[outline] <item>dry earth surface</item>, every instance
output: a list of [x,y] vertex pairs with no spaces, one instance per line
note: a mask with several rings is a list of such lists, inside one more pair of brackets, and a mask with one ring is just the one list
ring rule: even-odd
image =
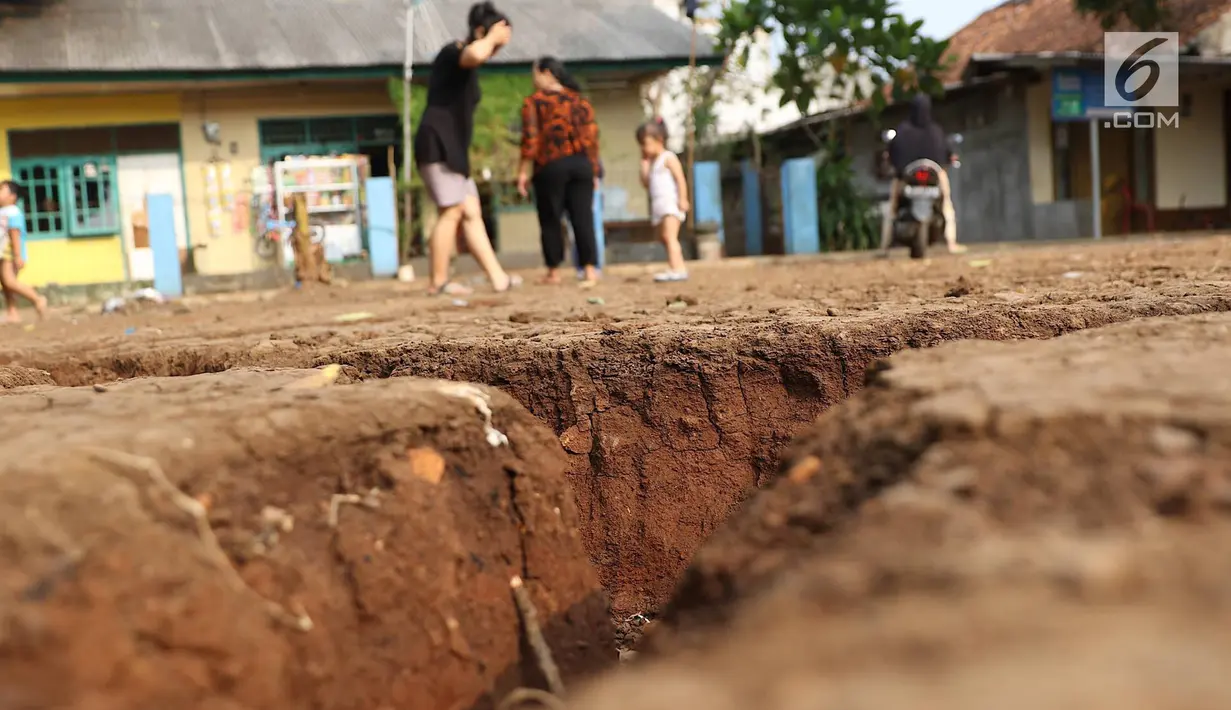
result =
[[963,342],[895,356],[873,374],[863,393],[825,414],[793,445],[774,484],[761,492],[703,547],[664,619],[650,633],[654,653],[587,690],[569,705],[574,710],[672,710],[678,707],[859,710],[894,707],[1194,710],[1231,704],[1231,606],[1231,424],[1231,314],[1215,314],[1127,323],[1033,343]]
[[142,376],[182,376],[247,367],[316,367],[337,362],[354,381],[411,375],[483,383],[505,391],[555,432],[564,448],[586,548],[619,616],[655,610],[667,600],[696,550],[757,488],[773,481],[785,446],[823,411],[859,390],[872,363],[899,350],[970,338],[1001,340],[1040,338],[1146,317],[1231,310],[1231,238],[1208,238],[1001,250],[927,261],[795,259],[698,265],[690,283],[669,285],[648,284],[646,274],[615,270],[596,291],[531,286],[507,296],[477,295],[463,302],[425,297],[422,286],[385,283],[201,299],[119,315],[61,314],[32,330],[0,329],[0,387],[34,384],[89,385]]
[[509,581],[523,577],[565,678],[573,679],[607,666],[616,657],[606,599],[584,551],[563,454],[553,435],[505,394],[473,385],[415,379],[378,383],[328,384],[321,371],[236,372],[133,380],[104,387],[32,387],[0,393],[5,425],[0,437],[0,613],[0,706],[7,709],[86,708],[101,710],[214,709],[491,708],[515,687],[543,683],[537,667],[526,651]]

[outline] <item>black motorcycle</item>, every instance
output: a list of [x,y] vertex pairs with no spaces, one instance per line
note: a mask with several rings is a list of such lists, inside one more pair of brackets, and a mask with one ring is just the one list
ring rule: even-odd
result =
[[[899,177],[903,185],[898,201],[897,214],[892,216],[893,221],[891,246],[909,246],[911,259],[925,258],[929,246],[944,241],[945,223],[940,177],[942,168],[934,161],[923,159],[910,163]],[[954,169],[961,166],[955,150],[951,144],[951,165]],[[895,132],[891,130],[882,135],[886,145],[893,139]],[[961,144],[962,136],[958,134],[950,138],[952,144]]]

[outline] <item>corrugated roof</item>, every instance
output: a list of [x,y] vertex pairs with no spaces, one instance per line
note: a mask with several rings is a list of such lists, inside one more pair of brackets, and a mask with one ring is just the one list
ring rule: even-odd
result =
[[[401,0],[54,0],[37,15],[5,17],[0,24],[0,67],[9,72],[249,71],[400,66],[404,58],[404,7]],[[509,16],[514,28],[514,40],[494,61],[509,64],[527,63],[546,53],[570,62],[621,62],[687,58],[692,30],[647,2],[635,0],[514,0],[501,7]],[[470,0],[426,0],[415,7],[415,64],[428,64],[443,44],[464,35]],[[700,37],[697,50],[705,56],[713,56],[711,42]]]
[[[960,80],[972,56],[976,54],[1037,54],[1045,52],[1078,52],[1102,54],[1103,30],[1096,18],[1080,14],[1074,9],[1072,0],[1010,0],[985,12],[951,37],[947,55],[953,61],[942,78],[947,82]],[[1231,0],[1169,0],[1166,5],[1170,21],[1169,30],[1181,33],[1181,43],[1187,41],[1231,10]]]

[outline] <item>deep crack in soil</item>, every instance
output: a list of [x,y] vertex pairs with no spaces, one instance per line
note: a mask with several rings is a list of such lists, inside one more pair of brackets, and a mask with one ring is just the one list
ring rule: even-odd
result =
[[1224,707],[1231,701],[1231,683],[1223,670],[1231,660],[1231,567],[1231,421],[1231,313],[1145,320],[1029,343],[964,342],[893,356],[858,396],[826,413],[792,446],[779,477],[703,547],[664,617],[650,633],[654,652],[626,672],[611,675],[571,699],[574,710],[667,710],[680,707],[780,710],[933,706],[966,710],[986,708],[991,697],[1004,707],[1151,708],[1161,710]]
[[[664,288],[613,278],[594,292],[534,287],[507,297],[473,298],[468,306],[396,294],[403,287],[380,284],[306,293],[278,294],[119,318],[87,318],[74,327],[61,323],[15,338],[0,355],[0,362],[48,371],[60,384],[87,384],[143,375],[184,375],[246,366],[306,367],[338,362],[356,380],[416,375],[488,384],[506,391],[555,431],[569,456],[569,476],[580,508],[586,546],[619,615],[651,610],[664,603],[695,551],[756,488],[773,480],[783,448],[823,411],[860,389],[867,369],[887,354],[953,340],[1042,338],[1142,317],[1221,311],[1231,309],[1231,239],[1212,239],[1039,249],[923,262],[830,262],[800,259],[777,265],[698,265],[692,283]],[[365,322],[348,322],[347,313],[364,311]]]

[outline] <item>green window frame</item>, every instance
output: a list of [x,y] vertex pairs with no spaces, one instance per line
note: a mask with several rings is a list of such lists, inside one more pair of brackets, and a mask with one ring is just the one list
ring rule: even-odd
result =
[[[258,122],[261,160],[264,165],[285,155],[322,155],[335,152],[341,154],[358,152],[362,147],[395,143],[400,140],[400,123],[396,114],[380,115],[263,119]],[[392,131],[388,141],[382,140],[380,134]]]
[[61,156],[59,157],[13,159],[11,168],[14,179],[25,188],[27,197],[22,203],[26,215],[28,239],[33,240],[110,236],[120,233],[121,225],[116,163],[114,156]]

